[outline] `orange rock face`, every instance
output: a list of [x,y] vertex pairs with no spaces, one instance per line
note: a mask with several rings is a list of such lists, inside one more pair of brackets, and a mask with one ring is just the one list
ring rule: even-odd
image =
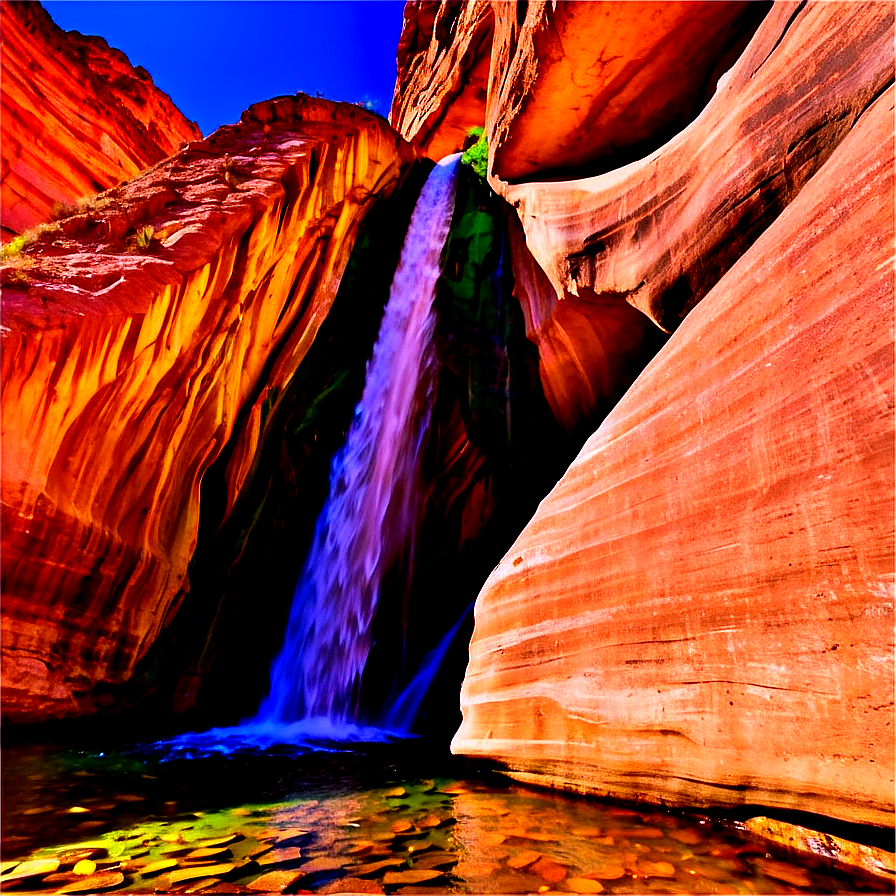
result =
[[[763,4],[591,3],[496,5],[486,118],[491,157],[491,185],[516,209],[523,231],[514,238],[513,267],[531,338],[539,345],[542,382],[556,418],[572,431],[591,430],[631,383],[662,342],[645,316],[669,334],[792,199],[833,150],[868,103],[892,80],[893,11],[884,4],[777,4],[767,13]],[[452,81],[445,73],[430,80],[420,103],[432,103],[440,85]],[[576,176],[596,167],[608,173],[589,177]],[[604,64],[594,67],[595,46]],[[418,70],[414,85],[427,83]]]
[[500,760],[519,778],[618,797],[705,806],[752,802],[891,827],[894,807],[893,656],[893,508],[894,92],[892,86],[856,117],[852,130],[778,218],[695,308],[590,440],[492,575],[478,599],[470,662],[462,693],[464,722],[452,745],[454,752]]
[[398,74],[390,121],[402,135],[414,142],[431,158],[436,160],[461,149],[470,128],[484,125],[494,22],[491,4],[485,0],[462,3],[443,3],[432,0],[412,0],[405,4],[403,29],[398,48]]
[[28,254],[9,260],[3,270],[2,347],[3,717],[23,721],[87,713],[96,708],[95,687],[126,680],[189,588],[186,571],[197,539],[200,479],[228,443],[225,519],[247,480],[264,427],[285,384],[300,365],[329,309],[360,223],[376,198],[392,192],[416,155],[380,118],[355,107],[297,96],[255,105],[239,123],[195,142],[136,180],[100,196],[93,209],[65,220],[43,234]]
[[615,168],[649,153],[693,119],[713,93],[719,76],[734,63],[768,5],[748,2],[673,2],[634,5],[622,2],[494,4],[495,38],[489,90],[488,133],[493,176],[511,182],[596,167]]
[[134,69],[122,52],[109,47],[103,39],[60,30],[38,2],[4,2],[0,8],[2,63],[0,89],[3,125],[1,207],[3,241],[28,228],[51,219],[54,209],[115,185],[173,153],[182,143],[202,137],[197,126],[183,116],[143,69]]

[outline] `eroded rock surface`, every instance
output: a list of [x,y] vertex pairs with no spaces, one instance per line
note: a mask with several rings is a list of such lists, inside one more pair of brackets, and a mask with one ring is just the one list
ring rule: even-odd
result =
[[508,182],[568,173],[593,167],[618,168],[660,146],[692,120],[712,96],[719,78],[734,63],[770,4],[747,2],[681,2],[677,1],[635,5],[623,2],[494,4],[495,38],[489,90],[488,131],[492,175]]
[[[519,778],[618,797],[697,805],[762,804],[891,827],[893,814],[893,299],[893,88],[861,112],[850,133],[777,219],[700,302],[590,440],[490,578],[479,598],[469,666],[461,695],[465,720],[453,743],[454,752],[500,760]],[[785,84],[803,77],[797,66]]]
[[[542,382],[556,417],[571,431],[591,431],[656,351],[662,337],[651,332],[651,321],[669,334],[782,211],[843,138],[862,111],[893,81],[893,10],[885,4],[774,4],[736,4],[601,3],[495,4],[486,122],[491,155],[490,184],[516,209],[523,231],[512,240],[514,273],[530,336],[539,346]],[[422,51],[403,64],[428,109],[453,77],[443,72],[426,80],[419,70]],[[425,58],[457,61],[433,36]],[[393,118],[408,137],[417,132],[393,112]],[[597,166],[607,173],[586,177],[577,176]],[[395,110],[411,105],[396,98]],[[603,64],[593,65],[597,46]]]
[[138,179],[101,195],[91,211],[66,219],[3,269],[2,350],[3,717],[23,721],[87,713],[102,704],[102,688],[125,680],[174,612],[177,598],[189,589],[187,570],[197,538],[200,479],[227,444],[221,515],[226,519],[251,473],[257,448],[284,389],[311,345],[334,297],[360,222],[375,201],[393,192],[416,155],[380,118],[355,107],[297,96],[258,104],[245,113],[241,122],[191,144]]
[[403,136],[411,140],[435,161],[462,148],[469,129],[484,124],[494,23],[492,8],[488,0],[443,3],[436,0],[411,0],[405,4],[404,23],[398,49],[398,73],[390,120]]
[[132,67],[126,56],[99,38],[61,30],[37,2],[3,2],[0,8],[2,63],[0,92],[3,123],[1,208],[3,241],[32,226],[50,220],[55,209],[115,185],[173,153],[182,143],[202,137],[197,126],[186,119],[143,69]]

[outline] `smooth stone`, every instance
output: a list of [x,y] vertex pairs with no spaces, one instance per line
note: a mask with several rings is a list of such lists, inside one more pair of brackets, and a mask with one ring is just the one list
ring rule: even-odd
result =
[[244,839],[244,835],[240,833],[234,833],[232,834],[215,838],[208,838],[195,841],[192,845],[195,848],[208,848],[222,846],[227,846],[240,840]]
[[320,894],[354,893],[371,894],[383,894],[384,890],[376,881],[368,879],[364,879],[353,877],[347,877],[338,880],[332,881],[319,889],[315,891]]
[[421,884],[443,879],[445,876],[443,872],[432,870],[412,870],[407,871],[387,872],[382,879],[385,886],[397,886]]
[[542,857],[540,853],[529,850],[526,850],[515,855],[506,862],[507,866],[515,870],[522,870],[537,861]]
[[0,883],[6,883],[23,880],[33,877],[42,877],[57,871],[60,866],[59,859],[38,859],[19,863],[12,871],[4,875],[0,879]]
[[558,863],[546,857],[542,857],[527,868],[528,872],[536,875],[551,884],[556,884],[563,880],[568,874],[567,869]]
[[185,855],[184,859],[189,862],[196,861],[202,861],[231,855],[231,850],[225,846],[223,847],[206,847],[193,850]]
[[139,871],[142,876],[150,876],[171,869],[176,868],[178,864],[177,859],[169,858],[151,862],[143,866],[135,866],[135,870]]
[[66,885],[60,889],[58,893],[93,893],[109,889],[114,889],[124,883],[125,877],[122,872],[110,871],[87,876],[78,882]]
[[676,874],[676,869],[671,863],[663,861],[655,862],[640,860],[637,867],[639,875],[643,875],[646,877],[674,877]]
[[345,860],[323,857],[318,857],[306,862],[302,864],[299,870],[305,875],[340,870],[348,864]]
[[215,865],[181,869],[170,873],[169,879],[172,884],[200,878],[208,876],[220,877],[230,873],[236,866],[231,863],[222,863]]
[[564,886],[573,892],[583,894],[597,894],[604,892],[604,887],[599,881],[588,878],[578,877],[566,878]]
[[270,865],[283,864],[297,861],[302,858],[302,850],[298,847],[290,847],[282,849],[274,849],[262,855],[256,859],[257,864],[264,867]]
[[294,870],[286,871],[280,870],[265,873],[248,884],[248,888],[254,891],[265,893],[281,893],[302,877],[302,873]]
[[808,888],[813,884],[808,872],[801,868],[771,859],[758,857],[751,860],[753,867],[770,877],[797,887]]
[[385,859],[377,862],[369,863],[360,866],[353,871],[356,876],[363,877],[374,876],[384,869],[399,867],[405,864],[405,859],[393,858],[395,859]]

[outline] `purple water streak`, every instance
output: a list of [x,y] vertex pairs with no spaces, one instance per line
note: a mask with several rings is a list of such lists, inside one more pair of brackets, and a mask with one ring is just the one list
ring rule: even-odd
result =
[[440,259],[452,219],[459,154],[445,158],[433,170],[421,192],[407,232],[373,354],[368,363],[365,386],[343,449],[335,456],[330,473],[330,494],[318,519],[312,547],[294,597],[284,645],[272,668],[272,685],[255,718],[259,722],[290,723],[303,718],[323,718],[341,722],[356,721],[361,679],[371,645],[371,625],[376,611],[381,581],[391,562],[413,541],[417,528],[417,486],[421,447],[428,427],[435,360],[433,342],[434,319],[433,300],[440,269]]

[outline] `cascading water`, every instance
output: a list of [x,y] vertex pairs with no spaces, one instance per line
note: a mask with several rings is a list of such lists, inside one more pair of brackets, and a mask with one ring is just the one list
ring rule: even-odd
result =
[[271,690],[255,717],[258,723],[290,723],[314,717],[340,723],[356,720],[361,679],[371,645],[371,626],[376,610],[382,577],[395,557],[412,542],[417,528],[416,495],[421,447],[428,426],[434,364],[433,332],[434,328],[433,298],[440,273],[440,259],[453,213],[458,155],[447,157],[434,168],[421,192],[407,232],[374,350],[368,365],[364,392],[355,412],[344,449],[334,458],[330,475],[330,494],[317,522],[313,543],[295,594],[283,648],[273,664]]

